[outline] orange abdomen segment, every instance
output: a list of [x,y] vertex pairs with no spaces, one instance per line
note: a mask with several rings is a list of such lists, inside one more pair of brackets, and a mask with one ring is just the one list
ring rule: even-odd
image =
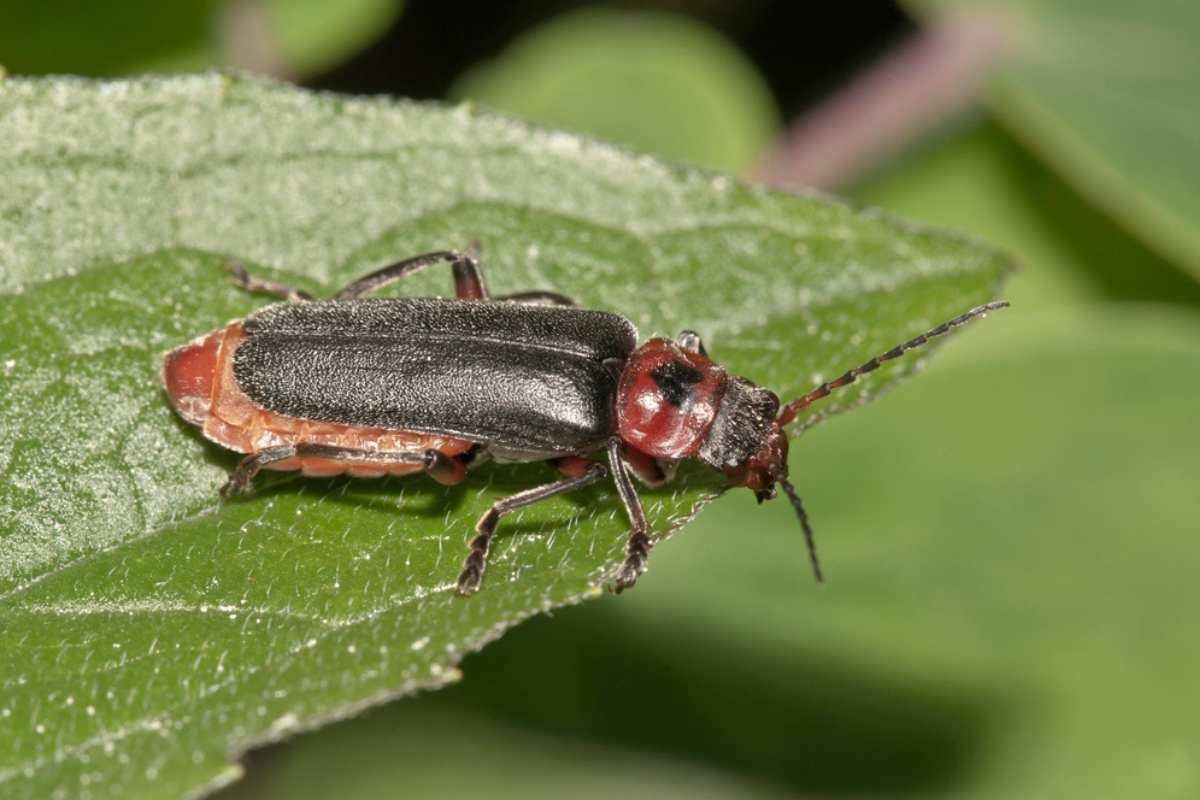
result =
[[[435,450],[451,457],[463,454],[474,446],[475,442],[444,436],[377,428],[367,428],[282,416],[254,403],[239,387],[233,375],[233,353],[245,336],[240,324],[235,322],[210,338],[218,339],[208,413],[202,424],[203,434],[211,440],[237,452],[250,454],[269,447],[284,445],[313,444],[379,452],[420,452]],[[402,475],[423,470],[420,464],[375,462],[367,464],[305,455],[268,464],[266,468],[276,470],[299,470],[309,476],[326,476],[347,473],[356,477],[377,477],[387,474]]]

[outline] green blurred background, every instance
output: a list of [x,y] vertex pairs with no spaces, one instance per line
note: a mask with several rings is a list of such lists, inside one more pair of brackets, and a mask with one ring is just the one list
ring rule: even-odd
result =
[[636,591],[532,620],[463,664],[464,682],[435,694],[399,702],[251,755],[246,779],[221,798],[528,797],[769,797],[906,795],[1190,798],[1200,796],[1200,646],[1196,577],[1200,572],[1197,399],[1200,386],[1200,47],[1200,7],[1184,0],[1139,4],[1021,0],[845,4],[696,0],[610,4],[525,0],[476,4],[383,0],[185,0],[0,2],[0,62],[8,72],[111,75],[237,65],[329,90],[475,101],[554,126],[576,129],[656,154],[783,185],[808,182],[898,214],[977,235],[1011,252],[1022,268],[1007,292],[1015,306],[944,349],[925,374],[878,402],[810,430],[793,448],[792,467],[817,528],[829,583],[813,586],[791,509],[729,495],[658,551]]

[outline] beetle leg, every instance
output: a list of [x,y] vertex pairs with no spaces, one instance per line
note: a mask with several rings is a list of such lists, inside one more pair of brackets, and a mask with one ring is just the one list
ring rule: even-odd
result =
[[691,330],[682,330],[676,339],[676,344],[683,349],[707,357],[707,351],[699,334]]
[[656,459],[627,445],[623,445],[621,453],[622,460],[643,484],[651,488],[658,488],[673,479],[677,463]]
[[250,275],[242,264],[236,260],[228,260],[224,267],[231,273],[234,284],[247,291],[268,293],[277,295],[291,302],[300,302],[314,300],[313,296],[305,291],[279,283],[256,278]]
[[472,256],[454,251],[438,251],[420,255],[386,266],[360,278],[340,290],[333,298],[340,300],[358,298],[375,291],[436,263],[447,262],[451,264],[456,296],[461,299],[486,300],[488,296],[478,264]]
[[614,482],[631,524],[631,534],[626,546],[626,558],[617,575],[616,582],[616,592],[618,593],[634,585],[638,577],[645,569],[649,551],[652,546],[648,533],[648,526],[641,503],[622,458],[622,443],[619,438],[613,438],[608,444],[607,451]]
[[469,595],[478,589],[484,573],[491,540],[501,517],[505,514],[555,496],[586,486],[604,478],[608,473],[606,466],[598,462],[590,462],[581,474],[518,493],[497,501],[476,523],[476,535],[470,542],[470,550],[457,581],[457,592],[461,595]]
[[273,462],[284,460],[297,455],[297,448],[291,445],[285,445],[276,447],[265,448],[243,458],[230,478],[220,491],[220,495],[227,499],[247,491],[252,480],[262,467]]
[[568,306],[576,306],[577,304],[575,300],[565,295],[551,291],[532,290],[528,291],[499,296],[491,299],[495,301],[512,302],[524,304]]

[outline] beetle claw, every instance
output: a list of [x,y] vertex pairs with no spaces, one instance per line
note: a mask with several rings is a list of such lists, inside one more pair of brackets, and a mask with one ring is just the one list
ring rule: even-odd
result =
[[633,587],[644,568],[644,560],[640,563],[634,563],[633,560],[626,560],[616,577],[615,584],[611,590],[616,594],[620,594],[625,590]]
[[247,493],[250,487],[248,482],[239,481],[235,478],[232,478],[223,485],[219,491],[220,497],[224,500],[229,500],[241,495]]
[[462,571],[458,578],[455,592],[462,597],[468,597],[479,590],[482,576],[480,572],[469,566]]

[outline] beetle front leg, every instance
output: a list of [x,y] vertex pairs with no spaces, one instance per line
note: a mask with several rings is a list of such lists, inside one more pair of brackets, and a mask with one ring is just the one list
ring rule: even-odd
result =
[[653,545],[648,534],[648,524],[640,501],[626,467],[622,460],[622,442],[615,437],[609,443],[607,449],[609,463],[617,490],[629,518],[631,527],[631,534],[626,546],[626,558],[616,577],[616,593],[632,587],[641,573],[645,570],[649,552]]
[[[512,495],[498,501],[480,518],[475,527],[476,535],[470,542],[470,550],[457,581],[457,592],[461,595],[468,595],[478,590],[485,570],[488,552],[500,518],[505,514],[555,496],[586,486],[604,478],[609,472],[603,463],[588,462],[580,474]],[[576,464],[572,462],[566,469],[575,471]]]
[[650,488],[658,488],[671,481],[674,477],[677,467],[677,462],[672,462],[656,459],[629,446],[623,444],[621,454],[624,462],[637,478],[646,486]]

